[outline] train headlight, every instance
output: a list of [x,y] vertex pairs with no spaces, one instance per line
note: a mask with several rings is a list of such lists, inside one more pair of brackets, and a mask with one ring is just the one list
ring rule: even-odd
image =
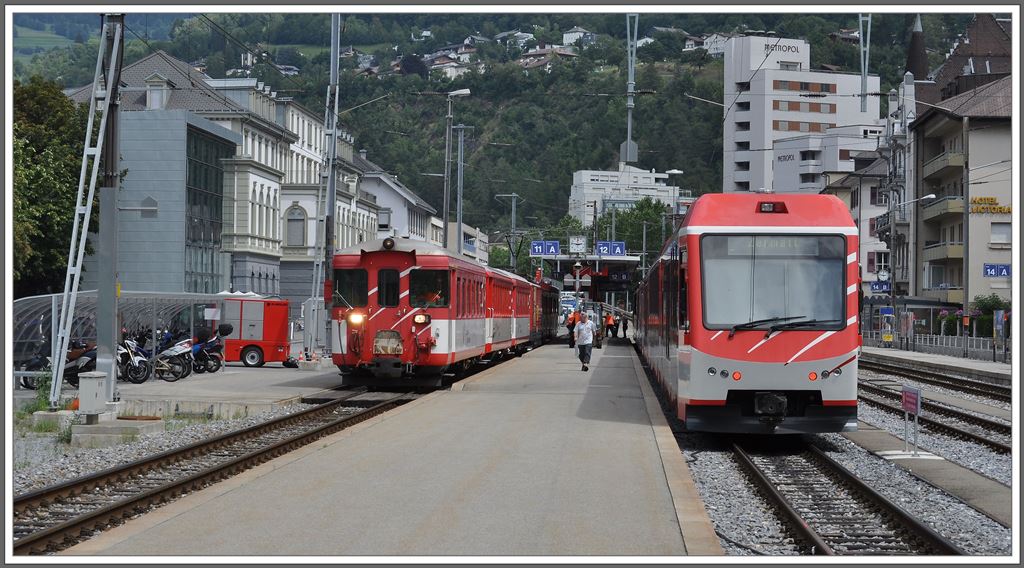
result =
[[832,374],[836,376],[840,376],[842,373],[842,372],[841,368],[836,368],[836,369],[832,371]]
[[364,315],[360,313],[353,313],[348,316],[348,320],[350,324],[357,325],[361,325],[364,320]]
[[416,324],[426,324],[430,323],[431,319],[430,315],[426,314],[418,314],[413,317],[413,322]]
[[383,241],[382,245],[385,250],[391,250],[395,247],[395,242],[393,238],[389,237],[388,237],[383,240]]
[[709,377],[710,376],[714,376],[717,374],[717,370],[713,367],[709,367],[708,370]]
[[826,379],[830,376],[830,372],[827,370],[823,370],[820,375],[822,379]]

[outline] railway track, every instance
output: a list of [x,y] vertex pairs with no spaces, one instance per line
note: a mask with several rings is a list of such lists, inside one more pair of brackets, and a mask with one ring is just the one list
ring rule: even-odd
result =
[[961,392],[982,396],[1004,402],[1012,402],[1012,388],[974,380],[955,377],[927,371],[905,369],[898,366],[862,359],[858,362],[861,369],[900,376],[924,383],[947,388]]
[[965,554],[953,544],[870,488],[850,472],[815,447],[808,445],[794,451],[751,454],[737,443],[732,447],[738,461],[764,493],[780,510],[784,519],[806,545],[806,553],[814,555],[959,555]]
[[[986,434],[981,434],[944,422],[922,416],[918,416],[919,423],[926,428],[959,438],[973,441],[988,447],[1000,453],[1008,454],[1012,452],[1011,440],[1012,432],[1011,426],[989,420],[983,418],[931,403],[922,402],[922,409],[959,420],[965,423],[977,426],[985,430]],[[861,394],[857,397],[862,401],[875,407],[894,414],[903,415],[905,410],[900,406],[892,405],[880,399]],[[877,396],[899,400],[900,394],[861,382],[858,386],[861,390]],[[988,436],[992,434],[1000,435],[1003,439],[995,439]]]
[[202,488],[399,406],[410,399],[405,393],[377,403],[357,413],[346,413],[345,408],[357,402],[350,399],[364,393],[356,392],[350,395],[300,412],[103,471],[14,497],[13,513],[14,555],[40,554],[59,550],[185,494]]

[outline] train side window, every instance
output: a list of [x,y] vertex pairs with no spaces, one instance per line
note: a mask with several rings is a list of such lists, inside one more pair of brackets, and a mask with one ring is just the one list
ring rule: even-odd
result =
[[444,270],[435,270],[421,269],[412,271],[410,275],[410,304],[414,307],[424,308],[445,307],[449,306],[449,273]]
[[378,297],[379,305],[383,307],[396,307],[399,303],[399,274],[397,270],[391,269],[383,269],[378,271]]

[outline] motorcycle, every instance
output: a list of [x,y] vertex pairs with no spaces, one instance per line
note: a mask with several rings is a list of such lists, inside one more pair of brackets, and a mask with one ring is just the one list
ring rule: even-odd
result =
[[214,373],[221,369],[223,362],[221,335],[223,330],[227,328],[227,334],[230,334],[233,328],[230,324],[222,324],[213,336],[209,336],[209,331],[204,328],[200,330],[197,337],[198,341],[192,348],[193,361],[193,370],[197,373],[202,373],[207,372]]
[[140,384],[147,381],[153,371],[153,365],[149,361],[147,356],[135,341],[126,336],[122,340],[117,349],[118,353],[118,377],[135,384]]
[[[83,372],[94,371],[96,367],[96,347],[94,343],[77,340],[72,340],[69,346],[63,369],[63,379],[76,389],[79,384],[78,375]],[[21,367],[23,371],[39,371],[51,365],[50,346],[46,343],[42,343],[37,353]],[[20,383],[25,388],[35,390],[38,386],[38,379],[34,377],[22,377]]]

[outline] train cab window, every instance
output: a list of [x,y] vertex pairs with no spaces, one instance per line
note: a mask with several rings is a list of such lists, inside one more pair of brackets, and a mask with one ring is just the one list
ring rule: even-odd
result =
[[380,306],[385,307],[395,307],[399,305],[399,297],[400,293],[399,288],[399,274],[397,270],[391,269],[383,269],[378,271],[378,301]]
[[366,269],[335,269],[334,274],[334,282],[332,306],[348,308],[355,307],[363,307],[367,306],[368,282],[368,275]]
[[774,318],[788,318],[791,322],[807,321],[799,330],[837,330],[845,327],[845,263],[846,255],[844,238],[839,235],[703,235],[701,239],[701,251],[704,324],[709,329],[728,329],[735,325],[762,320],[770,320],[754,329],[765,329],[779,321]]
[[413,307],[447,307],[449,303],[449,273],[445,270],[429,270],[421,269],[410,272],[410,302]]

